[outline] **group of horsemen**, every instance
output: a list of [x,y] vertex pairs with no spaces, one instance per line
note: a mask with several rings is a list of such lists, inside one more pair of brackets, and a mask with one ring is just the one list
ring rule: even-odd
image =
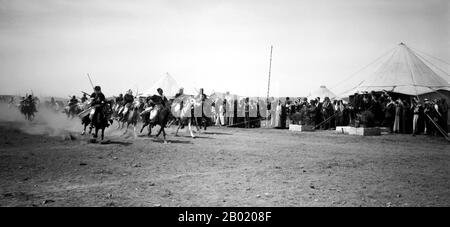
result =
[[[107,100],[105,96],[102,92],[100,86],[96,86],[93,93],[87,97],[87,93],[83,93],[83,97],[79,100],[74,96],[69,100],[67,108],[69,112],[80,112],[75,110],[80,109],[80,106],[84,106],[81,111],[80,115],[85,112],[89,112],[89,117],[91,120],[95,118],[97,114],[106,114],[110,119],[115,118],[119,121],[124,121],[127,117],[131,109],[136,108],[143,111],[139,115],[143,116],[147,113],[151,112],[150,119],[151,121],[156,115],[158,110],[168,105],[168,100],[163,93],[163,91],[160,87],[157,91],[157,94],[146,98],[145,99],[140,97],[134,96],[132,90],[128,90],[125,95],[121,94],[113,100]],[[106,105],[108,107],[104,113]]]
[[[89,112],[89,117],[91,121],[99,114],[105,114],[110,122],[114,119],[120,122],[126,121],[132,109],[133,110],[137,110],[141,118],[152,122],[162,108],[168,107],[169,109],[173,100],[169,100],[164,94],[163,89],[158,88],[155,95],[146,97],[135,95],[131,89],[126,92],[125,95],[121,94],[113,99],[108,101],[102,92],[100,86],[96,86],[93,93],[89,95],[83,91],[83,95],[79,100],[75,95],[70,99],[66,108],[66,113],[75,113],[80,116]],[[181,98],[180,108],[183,108],[183,97],[186,96],[183,92],[183,88],[180,88],[179,92],[175,95],[175,98]],[[207,98],[203,93],[203,89],[201,89],[199,95],[195,97],[199,102],[203,101]],[[194,105],[191,105],[190,109],[193,112]]]
[[[59,113],[62,108],[64,113],[66,113],[68,117],[80,117],[82,120],[84,116],[89,116],[89,121],[92,127],[93,118],[94,120],[99,114],[108,120],[111,125],[115,119],[120,122],[126,121],[131,110],[136,110],[141,118],[151,122],[154,120],[160,110],[165,107],[169,108],[173,101],[168,99],[164,94],[162,89],[159,87],[154,95],[146,97],[135,95],[131,89],[126,92],[125,95],[120,94],[115,98],[107,100],[99,85],[94,87],[94,92],[89,95],[85,91],[79,99],[75,95],[70,98],[65,107],[62,107],[64,104],[57,101],[52,97],[50,101],[45,102],[46,107]],[[27,112],[36,113],[40,104],[38,98],[31,95],[23,98],[18,106],[22,113],[27,117]],[[175,96],[175,98],[181,98],[180,108],[184,108],[183,101],[183,97],[187,96],[183,92],[183,88],[180,88],[179,92]],[[200,94],[194,98],[200,102],[206,99],[206,95],[203,94],[203,89],[201,89]],[[194,105],[191,105],[189,113],[193,114]],[[12,97],[9,104],[14,105],[14,99]],[[186,100],[184,104],[187,104]]]

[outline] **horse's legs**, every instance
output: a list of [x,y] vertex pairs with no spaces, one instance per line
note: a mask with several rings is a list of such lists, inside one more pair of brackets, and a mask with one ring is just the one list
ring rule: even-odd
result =
[[85,135],[86,131],[87,124],[84,124],[84,128],[81,134],[81,135]]
[[203,127],[204,125],[204,131],[208,130],[207,129],[208,121],[206,118],[203,118],[202,119],[203,122],[203,119],[205,119],[204,122],[205,120]]
[[175,135],[176,136],[178,136],[178,132],[179,130],[183,125],[182,121],[181,120],[176,130]]
[[93,137],[95,139],[97,139],[98,135],[99,128],[96,127],[95,129],[95,133]]
[[196,138],[195,137],[193,133],[191,126],[191,122],[189,120],[188,125],[188,129],[192,138]]
[[151,136],[151,130],[152,126],[150,123],[148,126],[148,136]]
[[136,130],[136,124],[134,124],[133,127],[134,139],[138,138],[137,137]]
[[148,124],[149,123],[143,123],[142,127],[140,131],[141,134],[143,130]]
[[199,126],[198,121],[196,117],[194,117],[195,125],[198,132],[200,133],[201,128]]
[[166,133],[164,127],[161,127],[163,134],[164,145],[165,144],[167,144],[166,137]]
[[[127,128],[126,126],[125,130],[122,135],[125,135],[128,131],[129,123],[127,123]],[[125,122],[123,122],[122,129],[125,124]]]
[[101,140],[104,140],[104,133],[105,129],[103,126],[101,134]]
[[156,133],[156,137],[160,137],[159,136],[163,130],[164,128],[165,127],[161,126],[157,134]]
[[120,121],[117,117],[116,120],[118,124],[117,130],[118,129],[120,129]]

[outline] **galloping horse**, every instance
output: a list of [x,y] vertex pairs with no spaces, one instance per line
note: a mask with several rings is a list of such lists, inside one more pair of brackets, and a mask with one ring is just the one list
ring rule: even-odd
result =
[[[157,138],[162,132],[164,139],[164,143],[166,143],[166,134],[165,129],[167,126],[168,121],[171,119],[172,115],[170,106],[171,106],[170,102],[165,104],[165,106],[160,105],[158,111],[158,106],[156,106],[150,111],[144,111],[146,112],[140,114],[143,122],[143,125],[140,131],[141,134],[143,130],[147,125],[148,127],[148,136],[151,136],[151,130],[154,126],[158,125],[161,127],[156,135]],[[156,96],[151,96],[153,97],[149,97],[151,101],[156,102],[158,101]],[[154,116],[152,120],[150,120],[150,116]]]
[[128,130],[128,128],[131,124],[133,127],[134,136],[135,138],[137,137],[136,132],[136,128],[138,121],[140,117],[139,114],[142,108],[142,104],[141,104],[140,100],[135,100],[131,106],[130,106],[128,111],[123,118],[122,123],[122,128],[124,127],[125,123],[127,124],[125,132],[122,134],[126,134]]
[[19,108],[20,112],[24,115],[26,120],[32,121],[34,118],[37,111],[35,102],[34,101],[26,100],[25,100],[20,103]]
[[97,139],[98,135],[98,131],[101,130],[101,140],[105,139],[104,138],[104,132],[106,127],[109,127],[110,123],[110,117],[112,113],[112,106],[111,102],[106,102],[104,106],[99,108],[97,107],[99,106],[94,106],[94,108],[97,108],[98,113],[96,113],[93,119],[91,125],[95,128],[95,132],[93,136],[94,139]]
[[85,104],[79,103],[76,104],[71,106],[69,105],[68,105],[64,108],[64,112],[67,116],[67,117],[72,119],[78,115],[78,114],[82,112],[84,105]]
[[[203,104],[197,99],[191,96],[185,96],[178,102],[172,102],[172,113],[176,120],[179,124],[175,134],[175,136],[178,136],[178,132],[180,128],[185,128],[183,127],[187,125],[190,134],[192,138],[195,138],[191,126],[193,122],[200,133],[200,128],[198,124],[197,117],[194,113],[199,113],[203,114],[201,109]],[[206,130],[206,124],[205,127]]]
[[[90,102],[87,102],[82,106],[81,110],[82,110],[78,115],[80,118],[82,122],[82,124],[84,128],[81,134],[81,135],[85,135],[87,126],[89,126],[91,123],[91,121],[89,117],[89,113],[91,110],[91,108],[87,108],[90,106]],[[92,130],[92,126],[90,126],[89,129],[89,134],[91,134]]]

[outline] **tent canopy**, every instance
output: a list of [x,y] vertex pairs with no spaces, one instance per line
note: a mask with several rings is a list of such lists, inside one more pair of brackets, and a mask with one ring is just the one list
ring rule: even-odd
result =
[[436,91],[437,90],[450,90],[449,83],[437,74],[429,67],[408,47],[404,43],[400,43],[389,58],[373,73],[364,79],[351,93],[377,91],[387,91],[410,95],[419,95]]
[[310,93],[307,98],[312,99],[319,97],[322,102],[326,96],[327,97],[331,99],[331,100],[337,98],[335,97],[338,97],[325,86],[323,85],[318,88],[318,89],[311,92]]
[[163,89],[164,94],[169,97],[173,97],[179,91],[180,87],[177,82],[170,74],[167,73],[164,75],[155,83],[149,88],[143,92],[144,97],[145,96],[149,96],[154,95],[157,93],[157,89],[159,88]]

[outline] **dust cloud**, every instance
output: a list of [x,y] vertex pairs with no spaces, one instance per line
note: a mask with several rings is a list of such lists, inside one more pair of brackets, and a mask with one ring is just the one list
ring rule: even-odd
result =
[[69,119],[65,114],[61,112],[57,112],[41,107],[39,108],[37,113],[35,113],[35,118],[31,121],[26,120],[23,114],[21,114],[17,106],[11,106],[7,104],[0,103],[0,122],[8,122],[12,127],[16,127],[22,131],[28,134],[40,135],[57,136],[62,136],[67,135],[74,132],[81,132],[82,130],[81,120],[78,118]]

